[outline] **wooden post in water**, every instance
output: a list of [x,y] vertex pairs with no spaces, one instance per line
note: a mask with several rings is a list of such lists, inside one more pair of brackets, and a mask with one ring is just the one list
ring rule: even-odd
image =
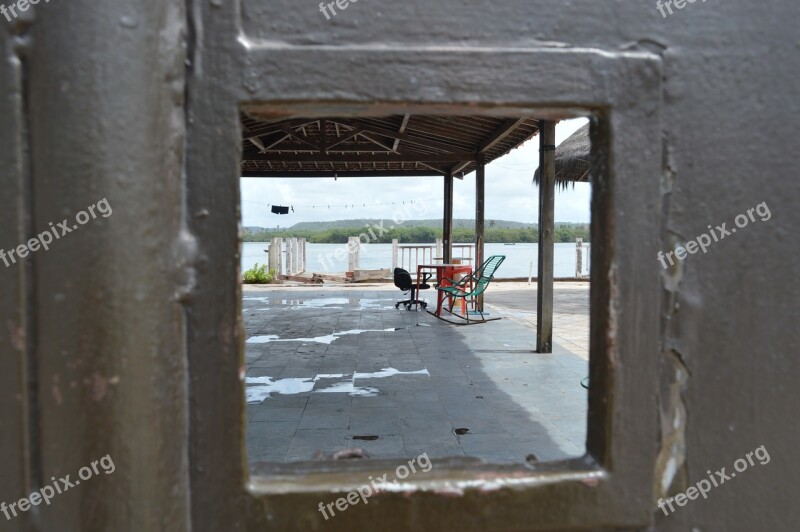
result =
[[554,239],[554,204],[555,182],[555,123],[550,120],[540,120],[539,125],[540,149],[539,218],[539,229],[537,289],[537,353],[552,353],[553,306]]

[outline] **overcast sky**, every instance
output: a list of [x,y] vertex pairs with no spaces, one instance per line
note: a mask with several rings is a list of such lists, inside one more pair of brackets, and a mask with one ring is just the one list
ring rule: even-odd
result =
[[[413,200],[425,202],[414,207],[412,219],[442,218],[443,177],[433,177],[375,178],[339,178],[336,182],[331,178],[241,178],[242,222],[243,226],[288,227],[298,222],[364,218],[375,219],[392,219],[402,205],[373,205]],[[486,167],[486,218],[533,223],[538,222],[538,189],[532,182],[532,176],[538,165],[538,136]],[[555,222],[588,222],[590,218],[590,184],[578,183],[564,191],[556,189],[555,206]],[[475,211],[475,172],[460,180],[454,179],[454,217],[472,219]],[[556,145],[561,142],[587,122],[586,118],[560,122],[556,127]],[[269,205],[293,206],[295,211],[285,215],[271,214]]]

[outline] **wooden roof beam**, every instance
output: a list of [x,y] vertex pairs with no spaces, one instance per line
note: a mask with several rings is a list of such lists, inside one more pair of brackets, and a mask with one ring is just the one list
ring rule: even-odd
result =
[[[478,154],[482,154],[490,149],[503,140],[527,120],[527,118],[522,118],[516,119],[512,118],[505,121],[482,142],[478,150]],[[454,175],[458,174],[474,161],[467,161],[459,165],[456,165],[452,170]]]
[[303,162],[364,162],[368,163],[379,162],[441,162],[460,163],[466,160],[471,162],[475,160],[474,154],[468,153],[438,154],[392,154],[388,153],[362,154],[350,154],[328,153],[327,155],[308,153],[273,153],[263,154],[243,154],[242,161]]
[[285,127],[282,131],[288,135],[302,142],[311,146],[322,153],[323,149],[320,146],[301,136],[297,132],[293,132],[290,127]]
[[479,153],[483,153],[490,149],[507,137],[510,134],[523,124],[526,118],[512,119],[507,120],[500,126],[488,137],[484,141],[478,150]]
[[431,148],[435,148],[447,152],[451,152],[455,150],[462,150],[457,146],[416,136],[405,133],[399,133],[392,130],[376,126],[361,123],[357,121],[340,121],[340,123],[361,129],[365,132],[373,133],[395,139]]
[[[360,132],[361,136],[380,147],[392,153],[396,153],[396,149],[392,148],[392,147],[377,140],[369,136],[369,134],[365,132]],[[395,145],[398,142],[396,141]]]
[[248,140],[253,137],[261,137],[276,133],[284,132],[286,128],[301,127],[315,122],[316,121],[300,120],[290,120],[268,125],[266,127],[258,129],[251,129],[248,133],[243,136],[243,140]]
[[443,171],[439,170],[435,172],[428,170],[385,170],[366,169],[358,171],[338,171],[334,170],[318,171],[305,170],[301,171],[283,170],[265,170],[245,171],[241,172],[241,177],[262,178],[298,178],[321,177],[402,177],[430,177],[442,175]]
[[[403,120],[399,129],[398,133],[403,134],[408,124],[410,118],[410,114],[404,114]],[[394,144],[392,150],[396,152],[398,150],[400,139],[395,139]]]

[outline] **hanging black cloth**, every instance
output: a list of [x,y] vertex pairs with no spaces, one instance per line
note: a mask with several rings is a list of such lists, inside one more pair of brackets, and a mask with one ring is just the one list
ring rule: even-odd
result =
[[271,212],[274,214],[285,215],[289,213],[289,207],[288,207],[273,205],[271,208]]

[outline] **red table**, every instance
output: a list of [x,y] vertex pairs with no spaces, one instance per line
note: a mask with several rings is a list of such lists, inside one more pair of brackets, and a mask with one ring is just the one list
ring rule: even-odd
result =
[[[423,264],[417,266],[417,298],[419,298],[419,289],[421,282],[423,270],[432,270],[436,272],[437,284],[442,287],[453,285],[446,279],[453,279],[454,275],[463,274],[468,275],[472,273],[472,266],[463,264]],[[437,290],[437,308],[434,314],[437,318],[440,316],[445,296],[444,292]],[[462,312],[466,314],[466,302],[462,299]]]

